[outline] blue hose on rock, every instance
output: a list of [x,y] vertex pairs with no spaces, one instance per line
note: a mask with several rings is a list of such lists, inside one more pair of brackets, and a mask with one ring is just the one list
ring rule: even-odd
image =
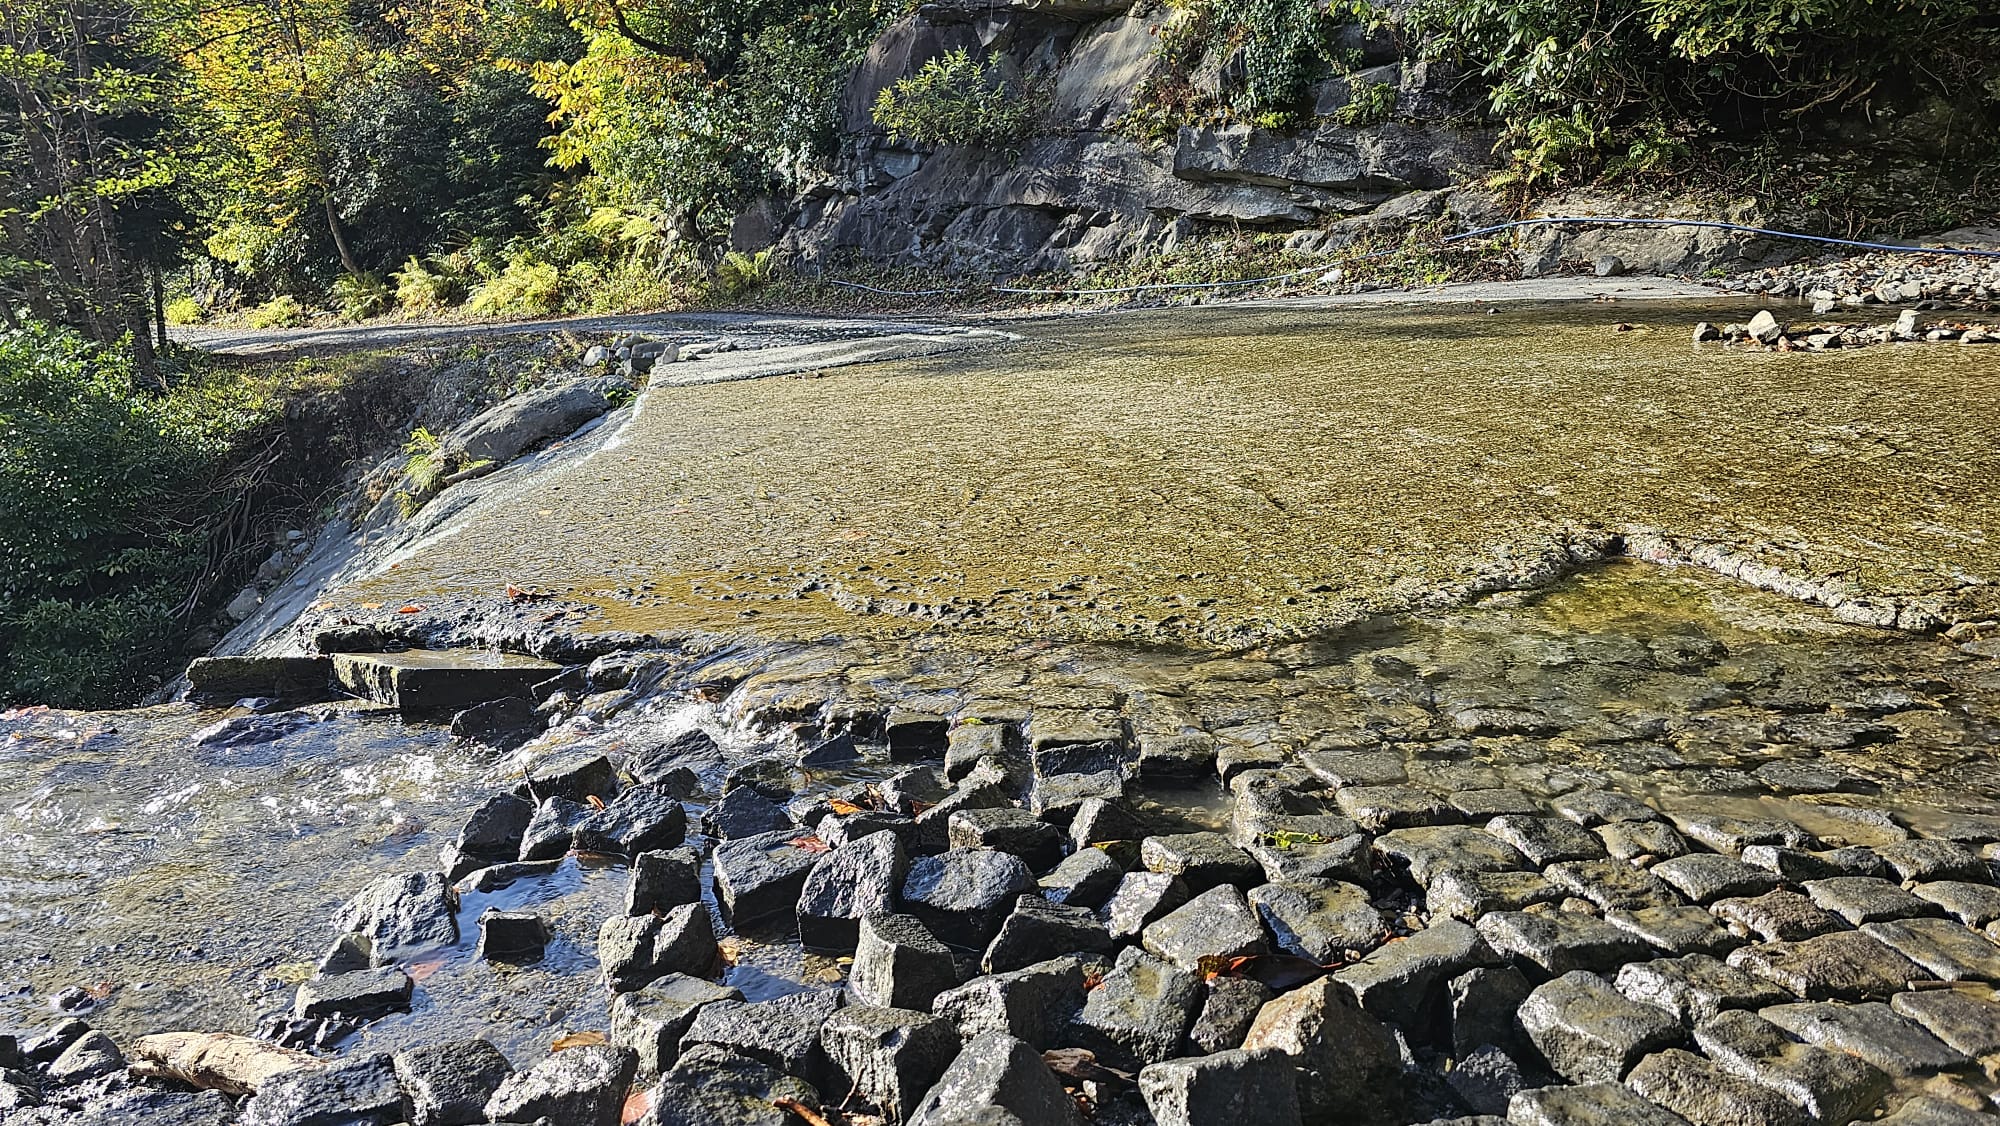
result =
[[[1935,255],[2000,260],[2000,251],[1975,249],[1919,247],[1834,238],[1707,220],[1619,217],[1558,216],[1510,221],[1447,236],[1442,242],[1456,242],[1524,227],[1547,225],[1598,225],[1702,228],[1865,250],[1918,255]],[[1208,290],[1261,285],[1328,270],[1328,265],[1319,265],[1265,277],[1207,283],[1157,283],[1112,287],[1071,289],[1006,287],[999,285],[911,291],[886,289],[855,282],[825,279],[829,284],[887,296],[912,297],[959,295],[975,292],[1038,296],[1080,296],[1197,289]],[[1388,250],[1363,255],[1349,261],[1364,261],[1397,255],[1401,250]]]

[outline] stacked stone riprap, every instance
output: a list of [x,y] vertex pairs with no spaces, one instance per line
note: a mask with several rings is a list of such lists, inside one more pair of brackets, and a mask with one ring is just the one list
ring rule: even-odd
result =
[[1730,323],[1719,327],[1705,321],[1696,325],[1691,336],[1695,344],[1718,341],[1727,345],[1757,348],[1772,351],[1820,351],[1895,343],[1953,343],[1963,345],[2000,344],[2000,323],[1973,323],[1952,319],[1934,319],[1926,323],[1915,309],[1904,309],[1893,324],[1845,324],[1787,325],[1768,310],[1759,311],[1748,323]]
[[[1448,699],[1389,656],[1365,662],[1371,702],[1294,729],[1243,730],[1185,710],[1227,734],[1199,733],[1219,801],[1197,810],[1146,784],[1147,702],[1106,691],[1050,689],[1046,703],[962,700],[947,711],[869,709],[778,677],[759,685],[784,707],[737,700],[743,738],[648,741],[641,726],[582,727],[526,749],[524,785],[475,808],[442,863],[486,860],[448,885],[438,872],[381,878],[339,912],[341,935],[295,1000],[299,1020],[363,1020],[517,971],[537,945],[595,954],[610,1002],[606,1040],[517,1061],[465,1040],[387,1056],[357,1050],[327,1065],[277,1047],[227,1098],[158,1076],[216,1077],[69,1020],[16,1044],[0,1036],[0,1109],[34,1110],[34,1126],[105,1116],[194,1122],[255,1122],[614,1122],[637,1106],[648,1124],[882,1119],[906,1122],[1404,1123],[1504,1115],[1509,1122],[1746,1123],[1985,1121],[2000,1060],[2000,815],[1902,808],[1861,784],[1868,764],[1933,750],[1944,711],[1877,679],[1840,689],[1758,680],[1684,638],[1614,651],[1620,664],[1691,687],[1737,678],[1721,720],[1609,732],[1552,701],[1536,707]],[[461,954],[451,975],[411,975],[459,944],[454,900],[576,869],[572,853],[627,882],[607,918],[573,919],[555,910],[482,913],[483,960]],[[1765,804],[1659,797],[1620,774],[1582,764],[1584,744],[1623,766],[1697,758],[1718,729],[1819,748],[1815,755],[1741,765],[1726,783],[1773,799]],[[788,994],[729,962],[746,937],[826,953]]]
[[1875,306],[1908,306],[1923,309],[1972,309],[1991,311],[2000,304],[2000,258],[1910,254],[1870,253],[1830,260],[1802,262],[1741,274],[1723,281],[1721,287],[1736,292],[1810,301],[1814,315]]

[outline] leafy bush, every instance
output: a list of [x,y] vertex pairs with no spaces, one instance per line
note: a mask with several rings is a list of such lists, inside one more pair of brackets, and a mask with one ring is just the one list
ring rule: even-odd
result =
[[873,119],[895,139],[926,146],[961,145],[985,148],[1007,148],[1026,138],[1039,115],[1038,99],[1005,80],[992,65],[974,58],[962,47],[927,62],[916,74],[901,80],[881,93],[873,109]]
[[306,311],[296,298],[287,294],[278,296],[250,310],[246,316],[247,323],[254,328],[298,327],[306,322]]
[[73,332],[34,325],[0,334],[0,419],[5,421],[8,439],[0,453],[0,548],[0,697],[66,706],[99,706],[131,701],[181,631],[176,618],[200,569],[203,516],[224,502],[207,480],[223,448],[216,434],[229,420],[213,420],[184,404],[134,393],[130,366],[120,354],[91,347]]
[[404,310],[415,312],[429,312],[441,310],[457,304],[463,299],[465,292],[463,272],[448,261],[437,263],[435,268],[426,267],[416,255],[412,255],[403,267],[389,275],[395,280],[395,302]]
[[558,311],[561,305],[562,280],[558,267],[551,263],[531,261],[523,258],[510,261],[500,274],[482,284],[474,291],[468,304],[470,311],[483,315],[509,315],[518,314],[544,316]]
[[344,274],[336,280],[332,288],[333,300],[342,318],[352,321],[366,320],[386,314],[395,304],[395,293],[378,274],[365,272],[359,275]]
[[735,251],[730,252],[718,263],[715,275],[716,290],[723,296],[729,298],[739,297],[760,287],[770,279],[774,263],[772,250],[767,249],[751,254]]
[[192,296],[181,296],[166,302],[164,313],[169,325],[180,326],[197,324],[205,320],[208,311]]
[[1384,123],[1393,116],[1397,102],[1398,89],[1390,83],[1356,82],[1350,92],[1350,100],[1333,113],[1336,122],[1343,126],[1357,128]]
[[1423,0],[1415,10],[1413,26],[1427,37],[1427,53],[1457,60],[1485,77],[1492,113],[1505,123],[1516,161],[1515,179],[1527,185],[1593,176],[1614,159],[1626,170],[1658,168],[1686,149],[1679,135],[1691,126],[1722,127],[1747,135],[1796,130],[1806,121],[1852,110],[1934,97],[1988,119],[2000,106],[2000,13],[1973,0],[1787,0],[1755,5],[1732,0]]

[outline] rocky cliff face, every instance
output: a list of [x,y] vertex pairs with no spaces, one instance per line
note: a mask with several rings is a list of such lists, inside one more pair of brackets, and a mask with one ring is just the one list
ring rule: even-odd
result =
[[[1491,216],[1494,203],[1483,193],[1450,191],[1491,167],[1494,136],[1474,121],[1434,66],[1400,61],[1394,43],[1352,29],[1351,52],[1367,69],[1317,85],[1311,122],[1288,133],[1246,125],[1182,127],[1169,143],[1144,144],[1116,128],[1143,83],[1158,65],[1157,36],[1170,13],[1156,0],[951,0],[926,6],[885,33],[852,76],[841,103],[841,148],[826,178],[789,202],[772,201],[739,217],[735,239],[745,247],[780,242],[803,260],[848,253],[883,262],[977,272],[1066,269],[1172,246],[1209,225],[1298,232],[1297,244],[1327,249],[1453,210],[1472,221]],[[929,151],[894,142],[874,123],[870,110],[880,92],[935,57],[960,47],[981,53],[1030,80],[1048,101],[1041,128],[1018,152],[998,153],[950,147]],[[1387,83],[1397,90],[1395,116],[1379,124],[1349,128],[1335,118],[1362,85]]]

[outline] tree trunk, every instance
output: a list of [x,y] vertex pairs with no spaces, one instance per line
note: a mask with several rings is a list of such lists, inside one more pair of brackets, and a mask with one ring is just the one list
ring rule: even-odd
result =
[[163,270],[156,266],[151,268],[151,286],[152,310],[157,331],[159,350],[164,351],[170,346],[164,296]]
[[359,277],[363,271],[354,256],[347,242],[344,230],[339,220],[333,197],[329,193],[324,199],[324,209],[328,227],[343,267],[349,275]]

